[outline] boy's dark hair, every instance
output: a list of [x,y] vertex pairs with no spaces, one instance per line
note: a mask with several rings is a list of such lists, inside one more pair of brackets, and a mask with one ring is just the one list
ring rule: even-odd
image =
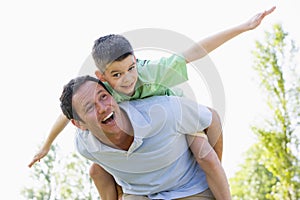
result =
[[112,34],[101,37],[94,42],[94,45],[92,50],[92,54],[96,67],[103,73],[105,70],[108,64],[110,64],[115,61],[120,61],[125,58],[129,55],[133,55],[133,49],[129,41],[123,36],[121,35]]
[[106,86],[98,79],[87,75],[85,76],[80,76],[75,78],[71,80],[64,86],[63,91],[60,98],[59,99],[61,103],[60,104],[61,109],[63,113],[69,120],[73,119],[77,120],[82,121],[82,120],[77,113],[75,109],[73,109],[72,102],[73,95],[75,94],[80,87],[81,86],[86,82],[89,81],[93,81],[103,86],[103,88],[107,90],[110,93],[107,89]]

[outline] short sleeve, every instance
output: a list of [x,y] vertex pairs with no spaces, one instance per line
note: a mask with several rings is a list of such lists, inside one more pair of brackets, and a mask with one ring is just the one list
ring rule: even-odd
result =
[[188,80],[188,78],[186,66],[186,62],[183,56],[173,54],[175,55],[173,55],[169,57],[164,57],[158,60],[156,60],[140,61],[141,64],[139,65],[138,70],[139,76],[142,82],[147,83],[154,83],[162,85],[165,87],[172,87],[184,82]]
[[174,109],[174,115],[176,115],[177,125],[177,129],[179,133],[184,134],[195,135],[195,133],[204,131],[206,128],[210,126],[212,119],[212,114],[210,110],[205,106],[184,97],[176,97],[180,100],[177,102],[181,105],[173,108],[177,108],[175,109],[177,110]]

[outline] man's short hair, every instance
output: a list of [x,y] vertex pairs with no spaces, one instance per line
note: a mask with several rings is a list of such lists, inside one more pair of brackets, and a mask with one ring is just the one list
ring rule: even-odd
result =
[[130,43],[124,36],[115,34],[112,34],[101,37],[94,42],[94,45],[92,50],[92,54],[95,64],[102,74],[106,69],[107,65],[111,64],[112,62],[116,61],[121,57],[125,55],[133,54],[133,49]]
[[88,81],[93,81],[103,86],[104,89],[110,93],[107,89],[105,85],[98,79],[87,75],[85,76],[80,76],[75,78],[71,80],[64,86],[63,91],[60,98],[59,99],[61,103],[60,104],[61,109],[63,113],[69,120],[73,119],[77,120],[82,121],[75,109],[73,108],[72,101],[73,96],[84,83]]

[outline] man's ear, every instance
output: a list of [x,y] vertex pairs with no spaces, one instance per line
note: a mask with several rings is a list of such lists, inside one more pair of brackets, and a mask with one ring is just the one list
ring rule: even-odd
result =
[[84,123],[78,120],[72,119],[71,120],[72,124],[79,128],[79,129],[83,130],[87,130],[87,129]]
[[105,76],[102,74],[104,73],[102,73],[98,70],[96,70],[95,73],[96,77],[103,82],[106,82]]

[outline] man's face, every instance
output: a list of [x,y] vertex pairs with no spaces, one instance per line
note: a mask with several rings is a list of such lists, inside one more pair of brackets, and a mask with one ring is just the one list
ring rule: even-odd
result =
[[133,95],[135,91],[135,87],[138,77],[138,75],[136,67],[136,60],[134,56],[132,55],[128,55],[124,60],[120,61],[116,61],[110,64],[107,68],[103,75],[104,80],[102,81],[107,81],[111,86],[116,91],[126,95],[131,96]]
[[88,81],[82,85],[73,96],[72,101],[73,106],[76,111],[83,122],[75,121],[80,124],[80,128],[89,130],[98,138],[103,142],[111,137],[118,137],[118,134],[120,134],[122,125],[122,115],[120,109],[118,105],[109,93],[99,84],[92,81]]

